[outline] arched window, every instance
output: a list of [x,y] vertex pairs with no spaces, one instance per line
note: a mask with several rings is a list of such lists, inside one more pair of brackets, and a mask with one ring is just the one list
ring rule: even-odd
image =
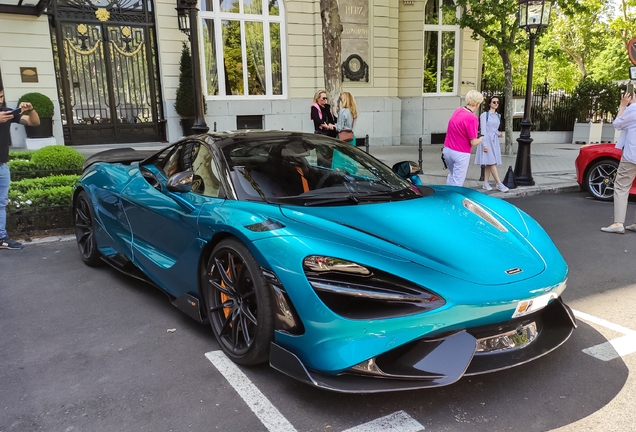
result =
[[204,60],[203,67],[207,96],[268,97],[284,96],[286,85],[285,66],[284,19],[284,10],[281,0],[201,0],[200,5],[203,36],[202,40]]
[[425,6],[424,15],[424,42],[423,65],[423,94],[456,94],[457,84],[457,73],[459,38],[459,27],[453,23],[457,12],[455,8],[448,10],[442,6],[454,6],[454,0],[428,0]]

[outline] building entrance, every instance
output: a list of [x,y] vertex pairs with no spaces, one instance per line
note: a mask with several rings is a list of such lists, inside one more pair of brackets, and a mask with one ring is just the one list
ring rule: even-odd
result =
[[165,122],[163,115],[157,56],[153,0],[52,0],[49,10],[52,14],[51,30],[64,138],[67,145],[165,141]]

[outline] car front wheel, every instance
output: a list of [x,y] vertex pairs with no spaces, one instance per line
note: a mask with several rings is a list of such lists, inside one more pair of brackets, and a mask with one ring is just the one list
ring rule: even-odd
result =
[[216,338],[225,354],[236,363],[244,365],[253,365],[265,362],[269,357],[269,349],[274,333],[274,324],[271,292],[260,270],[260,266],[245,246],[236,239],[225,239],[215,247],[207,263],[205,279],[202,283],[209,321]]
[[612,159],[606,159],[604,160],[598,161],[591,165],[587,172],[585,179],[585,185],[587,189],[597,200],[610,201],[613,199],[614,189],[614,182],[616,175],[619,162]]

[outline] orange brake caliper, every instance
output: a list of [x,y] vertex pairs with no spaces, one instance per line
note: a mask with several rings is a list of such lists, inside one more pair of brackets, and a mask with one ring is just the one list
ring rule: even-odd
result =
[[[222,292],[220,292],[220,297],[222,304],[226,302],[230,297]],[[223,307],[223,312],[226,318],[230,315],[231,311],[231,307],[225,307],[224,309]],[[231,278],[231,273],[229,267],[226,272],[227,276]],[[221,280],[221,285],[223,288],[227,288],[223,280]],[[230,325],[231,327],[231,322]]]

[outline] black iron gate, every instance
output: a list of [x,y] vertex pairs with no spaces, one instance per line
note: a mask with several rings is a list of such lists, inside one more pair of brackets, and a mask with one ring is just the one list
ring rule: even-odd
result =
[[153,5],[152,0],[52,0],[50,8],[54,55],[64,137],[67,145],[161,141],[165,141],[165,121],[163,117],[156,46]]

